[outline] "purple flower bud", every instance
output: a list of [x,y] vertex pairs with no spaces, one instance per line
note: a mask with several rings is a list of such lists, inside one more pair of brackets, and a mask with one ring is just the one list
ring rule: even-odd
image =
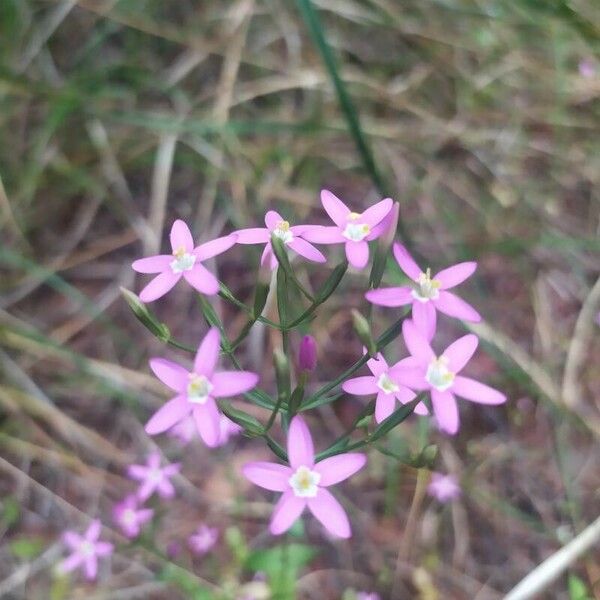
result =
[[300,345],[299,354],[299,366],[302,371],[310,372],[315,370],[317,359],[317,351],[315,338],[309,334],[303,337]]

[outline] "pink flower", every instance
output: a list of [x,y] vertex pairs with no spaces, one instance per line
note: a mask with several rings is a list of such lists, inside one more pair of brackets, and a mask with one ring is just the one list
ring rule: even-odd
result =
[[202,523],[198,528],[195,533],[188,538],[188,544],[193,553],[200,555],[207,553],[216,543],[218,539],[219,533],[218,529],[209,527]]
[[140,508],[138,504],[138,499],[133,495],[129,495],[122,501],[114,505],[113,510],[113,518],[125,536],[132,539],[139,535],[142,526],[148,522],[153,517],[154,510],[146,508]]
[[219,426],[220,433],[218,446],[223,446],[227,444],[231,438],[240,434],[244,430],[241,426],[231,420],[225,415],[221,413],[220,417]]
[[331,244],[344,243],[346,255],[349,263],[359,270],[365,267],[369,259],[369,251],[368,242],[374,240],[384,232],[385,227],[378,227],[392,209],[393,201],[389,198],[382,200],[361,213],[352,212],[343,202],[328,190],[321,190],[321,200],[323,207],[335,224],[335,226],[308,226],[302,234],[305,239],[311,242],[321,244]]
[[[395,408],[396,399],[404,405],[415,398],[416,394],[401,383],[401,376],[403,371],[395,372],[395,366],[389,367],[383,355],[379,353],[375,359],[371,359],[366,363],[373,375],[353,378],[346,381],[342,386],[345,392],[356,395],[366,395],[377,394],[375,413],[375,419],[379,423],[391,415]],[[415,412],[420,415],[429,414],[426,407],[422,402],[417,405]]]
[[159,298],[171,290],[182,277],[193,287],[200,292],[207,295],[216,295],[219,290],[219,284],[215,276],[202,265],[203,261],[222,253],[234,245],[236,239],[235,235],[230,235],[213,240],[195,247],[191,233],[186,223],[181,220],[176,220],[171,228],[170,237],[172,255],[157,255],[137,260],[132,263],[132,268],[139,273],[148,274],[158,274],[141,292],[139,296],[142,302],[150,302]]
[[298,356],[298,365],[301,371],[307,372],[311,372],[315,370],[317,362],[317,350],[315,338],[311,335],[307,335],[302,338],[300,345]]
[[159,409],[146,424],[145,430],[150,436],[162,433],[192,414],[200,435],[207,446],[214,447],[220,443],[220,415],[214,398],[234,397],[255,387],[259,378],[255,373],[243,371],[230,371],[214,372],[218,360],[220,344],[220,335],[217,327],[212,327],[200,344],[195,357],[193,369],[190,373],[182,366],[161,358],[150,359],[150,368],[162,382],[176,392],[176,396]]
[[156,492],[162,499],[170,499],[176,494],[170,478],[179,472],[181,467],[180,463],[175,463],[160,467],[161,459],[158,452],[153,452],[148,457],[146,465],[130,465],[127,472],[129,477],[140,482],[140,486],[137,492],[137,496],[140,501],[144,502]]
[[266,462],[249,463],[243,467],[243,474],[253,483],[266,489],[283,493],[274,509],[270,524],[270,532],[275,535],[281,534],[288,530],[299,517],[307,506],[312,513],[332,535],[344,538],[350,537],[351,533],[350,525],[345,511],[336,499],[326,488],[348,478],[362,468],[367,460],[364,454],[350,453],[333,456],[315,464],[313,442],[309,431],[302,417],[296,416],[291,421],[288,434],[287,450],[290,466]]
[[479,313],[470,305],[452,293],[447,291],[464,281],[475,271],[477,264],[473,262],[465,262],[454,265],[439,272],[432,279],[429,267],[425,272],[417,265],[404,246],[396,243],[393,248],[394,255],[400,267],[404,272],[414,283],[412,287],[406,286],[375,289],[368,291],[365,295],[368,300],[374,304],[390,307],[412,304],[412,317],[414,322],[425,334],[428,340],[432,340],[436,327],[436,309],[450,316],[472,322],[477,322],[481,320]]
[[278,213],[274,211],[268,211],[265,216],[266,228],[251,228],[239,230],[233,233],[237,236],[236,244],[253,244],[266,243],[261,259],[261,265],[270,264],[271,270],[277,266],[277,259],[272,249],[271,236],[274,235],[282,240],[283,244],[308,260],[321,263],[326,262],[325,256],[316,248],[301,237],[304,231],[308,226],[292,226]]
[[167,435],[172,438],[177,439],[183,447],[190,443],[198,431],[194,419],[191,415],[177,422],[173,427],[168,430]]
[[415,390],[430,390],[434,414],[439,428],[452,435],[458,431],[459,418],[455,395],[480,404],[498,405],[506,402],[506,396],[497,390],[472,379],[459,375],[476,350],[478,343],[477,337],[471,334],[463,336],[451,344],[440,356],[436,356],[425,336],[412,321],[408,320],[403,322],[403,337],[411,356],[396,363],[395,368],[402,372],[401,377],[403,384]]
[[435,498],[440,502],[444,503],[458,498],[461,494],[461,489],[456,478],[452,475],[446,475],[439,473],[433,473],[427,489],[429,495]]
[[93,520],[83,535],[70,531],[66,531],[63,536],[63,540],[71,552],[70,556],[60,563],[58,568],[61,573],[69,573],[81,565],[88,581],[96,579],[98,568],[98,558],[110,555],[113,551],[113,544],[99,540],[101,529],[101,524],[99,520]]
[[363,592],[358,592],[356,595],[356,600],[381,600],[380,595],[375,592],[369,592],[361,591]]

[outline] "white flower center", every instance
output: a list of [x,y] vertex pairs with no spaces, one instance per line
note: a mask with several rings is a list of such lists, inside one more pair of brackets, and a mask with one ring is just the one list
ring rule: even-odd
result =
[[429,267],[425,273],[422,272],[417,280],[418,288],[413,290],[412,293],[413,297],[417,300],[424,303],[439,297],[439,289],[441,286],[441,281],[431,278],[431,271]]
[[79,547],[79,553],[85,557],[92,557],[95,553],[95,547],[93,543],[89,541],[83,541]]
[[363,240],[370,233],[371,229],[369,225],[367,224],[357,222],[361,215],[353,212],[347,216],[348,222],[344,230],[343,235],[346,239],[357,242]]
[[206,402],[213,387],[209,380],[204,375],[190,374],[190,382],[187,387],[187,391],[188,401],[195,403],[202,404]]
[[136,513],[133,509],[130,508],[125,510],[124,511],[122,515],[122,520],[124,524],[129,525],[133,525],[137,522]]
[[377,385],[383,392],[388,394],[398,392],[400,387],[389,377],[387,373],[382,373],[377,381]]
[[294,237],[290,229],[290,225],[288,221],[280,221],[275,228],[272,233],[277,237],[282,240],[283,244],[288,244],[293,241]]
[[162,470],[159,468],[149,469],[147,476],[147,478],[152,484],[157,484],[161,482],[163,478]]
[[316,497],[318,490],[318,484],[322,476],[318,472],[310,470],[307,466],[301,466],[296,471],[288,480],[291,487],[296,497]]
[[425,377],[428,383],[438,390],[443,391],[451,387],[455,378],[455,374],[448,369],[448,361],[446,357],[442,356],[432,360],[429,365]]
[[182,272],[191,270],[196,262],[196,255],[189,253],[182,247],[180,247],[173,253],[174,259],[170,264],[173,273],[177,274]]

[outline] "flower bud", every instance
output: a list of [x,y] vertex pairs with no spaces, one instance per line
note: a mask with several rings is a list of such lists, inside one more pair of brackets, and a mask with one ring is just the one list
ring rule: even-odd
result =
[[316,368],[317,358],[317,350],[315,338],[311,335],[307,335],[302,338],[300,345],[298,359],[300,370],[306,372],[312,372]]
[[377,348],[371,333],[371,329],[367,320],[362,314],[355,309],[351,311],[354,330],[365,347],[366,347],[367,351],[372,358],[377,354]]

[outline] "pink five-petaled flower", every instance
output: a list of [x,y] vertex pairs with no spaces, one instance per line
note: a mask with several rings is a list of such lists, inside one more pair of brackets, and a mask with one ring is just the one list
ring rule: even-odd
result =
[[349,263],[358,270],[365,267],[369,259],[369,251],[368,242],[374,240],[384,232],[385,227],[378,227],[392,209],[393,202],[389,197],[370,207],[361,214],[353,212],[338,198],[328,190],[321,190],[321,200],[323,207],[335,224],[335,226],[307,226],[302,235],[308,241],[320,244],[328,244],[345,243],[345,251]]
[[461,489],[459,483],[453,475],[446,475],[434,472],[431,477],[430,483],[428,484],[427,491],[429,495],[437,499],[439,502],[444,503],[458,498],[461,494]]
[[256,386],[259,378],[255,373],[243,371],[229,371],[215,372],[220,350],[220,335],[218,328],[212,327],[200,344],[195,357],[193,369],[190,373],[182,366],[161,358],[150,359],[150,367],[157,377],[177,394],[153,415],[144,428],[148,434],[155,435],[168,430],[191,413],[194,418],[200,435],[207,446],[216,447],[219,443],[221,435],[220,426],[220,417],[215,398],[231,397],[249,390]]
[[434,414],[439,428],[450,434],[456,434],[459,426],[459,416],[455,395],[480,404],[497,405],[506,402],[506,396],[497,390],[472,379],[458,375],[473,355],[478,345],[478,338],[472,334],[465,335],[454,342],[439,356],[435,354],[425,336],[410,319],[403,322],[403,338],[412,357],[403,359],[395,365],[398,370],[402,370],[401,380],[403,384],[415,390],[430,390]]
[[404,272],[414,283],[413,287],[405,286],[375,289],[367,292],[364,296],[373,304],[390,307],[395,307],[412,304],[412,317],[415,323],[425,334],[428,340],[432,340],[436,327],[436,309],[450,316],[472,322],[477,322],[481,320],[479,313],[470,305],[452,293],[447,291],[464,281],[475,271],[477,264],[473,262],[465,262],[454,265],[439,272],[432,277],[429,267],[424,273],[416,263],[403,245],[396,243],[393,248],[394,255],[400,267]]
[[219,533],[218,529],[209,527],[205,524],[201,524],[197,529],[195,533],[188,537],[188,545],[194,554],[202,555],[208,552],[216,543],[218,539]]
[[171,499],[175,494],[175,490],[170,480],[175,474],[179,473],[181,467],[180,463],[174,463],[161,467],[161,458],[159,452],[153,452],[148,456],[146,465],[129,465],[127,472],[129,477],[140,482],[140,486],[137,492],[137,496],[140,501],[144,502],[156,492],[162,499]]
[[114,505],[113,510],[113,518],[115,522],[119,527],[125,536],[132,539],[139,535],[142,526],[148,522],[152,518],[154,511],[151,509],[139,507],[137,496],[129,495],[122,501]]
[[365,454],[347,453],[327,458],[315,464],[313,442],[309,431],[302,417],[296,416],[291,421],[288,434],[287,450],[290,466],[267,462],[254,462],[243,466],[243,474],[253,483],[266,489],[283,493],[274,509],[270,524],[270,531],[275,535],[282,534],[290,528],[307,506],[312,513],[332,535],[346,539],[352,534],[346,513],[340,504],[326,488],[348,478],[362,468],[366,461]]
[[[391,415],[395,408],[396,400],[405,405],[416,397],[415,393],[401,383],[402,372],[396,373],[394,366],[390,367],[381,353],[375,358],[370,359],[367,364],[372,374],[371,376],[362,376],[347,380],[342,386],[345,392],[356,395],[366,395],[377,394],[375,412],[375,418],[378,424]],[[429,414],[426,407],[421,401],[415,409],[416,413],[422,415]]]
[[101,525],[100,521],[96,519],[92,521],[85,533],[82,535],[72,531],[66,531],[63,536],[63,540],[71,552],[70,556],[60,563],[58,568],[61,573],[69,573],[81,565],[83,569],[87,580],[93,580],[96,578],[98,569],[98,558],[110,555],[113,551],[113,545],[108,542],[100,541]]
[[326,262],[325,256],[316,248],[302,237],[303,231],[312,226],[292,226],[278,213],[271,210],[266,213],[265,218],[266,228],[251,228],[239,230],[234,233],[237,244],[253,244],[266,243],[261,259],[261,265],[269,264],[272,270],[277,266],[277,259],[272,249],[271,236],[275,236],[281,240],[284,245],[290,248],[296,253],[313,262]]
[[207,295],[216,295],[219,290],[219,283],[215,276],[202,265],[203,261],[222,253],[234,245],[236,238],[233,234],[215,239],[195,247],[191,232],[185,222],[177,219],[172,226],[170,234],[170,241],[172,249],[172,255],[158,255],[140,259],[132,262],[132,268],[139,273],[157,275],[141,292],[139,296],[142,302],[151,302],[161,297],[171,290],[182,277],[193,287],[200,292]]
[[380,596],[378,593],[374,592],[369,592],[361,591],[356,594],[356,600],[381,600]]

